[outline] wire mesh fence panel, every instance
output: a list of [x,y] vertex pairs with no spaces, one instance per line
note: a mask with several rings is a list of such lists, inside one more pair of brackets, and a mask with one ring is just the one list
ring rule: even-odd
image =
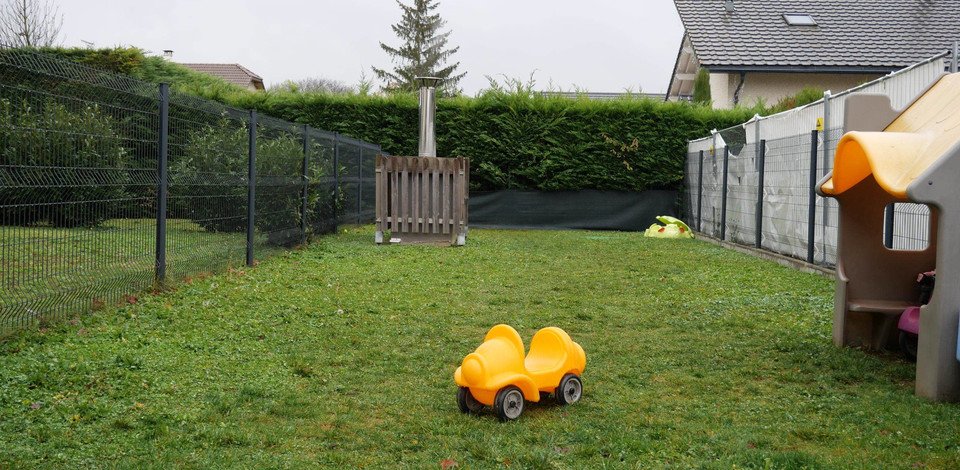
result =
[[689,226],[696,228],[696,213],[699,190],[699,152],[688,152],[685,161],[684,188],[682,195],[681,217],[686,221]]
[[809,170],[811,138],[808,134],[767,141],[763,195],[763,206],[764,222],[762,234],[762,247],[775,252],[801,259],[806,258],[807,250],[809,203]]
[[360,146],[360,163],[361,167],[359,204],[358,208],[359,212],[360,223],[369,223],[374,221],[376,208],[375,204],[376,198],[375,172],[376,168],[376,156],[379,152],[378,148],[367,145]]
[[[350,222],[372,220],[373,185],[361,186],[361,176],[373,182],[374,144],[352,140],[341,150],[346,156],[340,172],[354,177],[346,191],[337,186],[335,134],[260,115],[254,127],[251,113],[120,75],[108,73],[37,52],[0,48],[0,334],[89,311],[122,301],[132,301],[135,294],[156,285],[248,262],[248,247],[261,258],[275,248],[287,247],[336,228],[338,207],[350,213]],[[248,217],[250,195],[255,193],[254,218]],[[251,169],[251,150],[257,155]]]
[[743,244],[753,244],[756,238],[756,212],[757,190],[759,177],[758,168],[759,163],[756,157],[756,146],[751,143],[741,147],[740,153],[735,155],[731,154],[729,159],[727,207],[727,220],[726,238],[731,241]]
[[894,211],[892,249],[916,251],[924,250],[930,245],[931,225],[930,209],[926,204],[906,203],[894,203]]
[[704,153],[703,172],[703,183],[702,188],[703,194],[701,212],[701,232],[713,237],[720,237],[721,233],[722,206],[723,148],[716,148]]
[[304,134],[301,126],[263,116],[258,116],[256,146],[256,179],[254,227],[256,231],[255,242],[255,249],[258,254],[270,252],[262,249],[285,248],[304,242],[306,235],[302,230],[303,190]]
[[340,192],[342,196],[343,203],[340,208],[338,221],[342,224],[350,224],[359,223],[361,219],[359,205],[361,194],[360,180],[362,168],[360,147],[351,141],[338,140],[337,145],[338,150],[339,170]]
[[307,217],[307,225],[313,235],[328,233],[336,229],[338,203],[337,178],[335,172],[335,135],[328,132],[309,129],[308,150],[308,203],[311,209]]
[[[837,255],[837,243],[839,208],[836,200],[832,198],[825,198],[817,196],[816,220],[815,263],[824,266],[831,267],[836,265]],[[823,151],[822,170],[818,176],[821,178],[833,170],[833,154],[828,150],[828,146],[836,144],[843,134],[843,128],[833,128],[824,132],[824,136],[821,141]]]
[[231,108],[181,93],[171,93],[169,106],[167,230],[165,236],[167,255],[167,277],[176,280],[243,264],[245,260],[249,179],[248,174],[250,127],[249,112]]
[[60,318],[120,300],[125,294],[149,287],[153,283],[154,255],[156,164],[158,88],[24,50],[0,49],[0,333]]

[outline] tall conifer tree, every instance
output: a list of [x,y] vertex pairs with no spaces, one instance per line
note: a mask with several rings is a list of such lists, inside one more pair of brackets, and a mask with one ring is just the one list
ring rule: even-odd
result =
[[408,6],[396,0],[402,11],[402,17],[400,22],[391,27],[402,43],[399,47],[391,47],[381,41],[380,46],[391,57],[394,67],[392,71],[373,67],[373,71],[379,79],[385,82],[384,88],[389,91],[400,90],[413,90],[417,88],[414,78],[418,76],[431,76],[445,79],[439,91],[447,95],[459,93],[458,83],[466,73],[455,74],[459,61],[447,66],[447,61],[458,51],[460,47],[446,48],[451,31],[444,32],[440,31],[446,23],[435,11],[438,6],[437,0],[414,0],[413,5]]

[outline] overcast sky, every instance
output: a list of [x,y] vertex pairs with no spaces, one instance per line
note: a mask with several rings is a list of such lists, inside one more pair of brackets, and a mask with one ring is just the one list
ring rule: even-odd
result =
[[[320,75],[356,85],[364,69],[371,78],[370,66],[390,66],[388,56],[379,48],[379,42],[399,44],[390,27],[401,15],[395,0],[58,0],[64,17],[63,38],[65,46],[80,46],[85,39],[97,47],[133,45],[158,54],[165,49],[175,50],[174,61],[187,62],[240,63],[264,77],[268,85],[286,80]],[[554,87],[568,90],[577,87],[591,91],[665,91],[682,35],[682,26],[671,0],[441,0],[439,11],[451,31],[450,43],[461,48],[455,58],[467,74],[460,86],[470,95],[487,86],[485,75],[526,79],[534,71],[539,89],[546,89],[552,80]]]

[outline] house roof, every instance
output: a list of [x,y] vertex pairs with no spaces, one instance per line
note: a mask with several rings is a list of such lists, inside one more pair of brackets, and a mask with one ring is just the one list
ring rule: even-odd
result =
[[180,65],[184,66],[198,72],[219,77],[230,83],[243,87],[248,87],[252,84],[258,89],[264,89],[262,77],[242,66],[238,64],[193,63],[181,63]]
[[[868,0],[848,1],[826,0],[734,0],[735,9],[731,14],[726,11],[724,0],[674,0],[675,4],[700,64],[714,71],[770,71],[881,72],[899,69],[946,51],[960,35],[960,0]],[[810,14],[816,22],[817,26],[788,26],[783,14]]]

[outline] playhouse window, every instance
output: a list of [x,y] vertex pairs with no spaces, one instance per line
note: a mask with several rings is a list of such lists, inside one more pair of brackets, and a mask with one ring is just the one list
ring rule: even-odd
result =
[[890,203],[884,211],[884,230],[883,239],[886,247],[894,250],[911,251],[921,251],[926,249],[930,243],[931,224],[930,209],[927,205],[915,203]]

